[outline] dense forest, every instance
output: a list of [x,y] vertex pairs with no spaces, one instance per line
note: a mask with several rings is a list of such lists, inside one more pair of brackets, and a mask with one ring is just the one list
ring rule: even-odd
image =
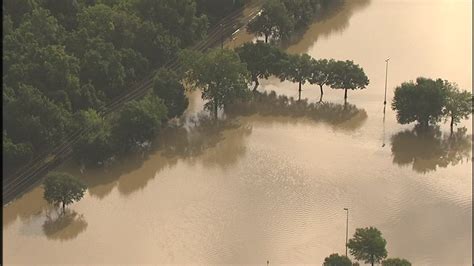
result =
[[[141,100],[128,103],[113,121],[106,121],[98,114],[103,106],[174,57],[183,49],[202,39],[210,27],[222,17],[243,5],[243,0],[169,0],[165,1],[145,0],[7,0],[3,2],[3,68],[3,151],[4,175],[24,164],[40,152],[57,144],[68,134],[86,126],[98,128],[91,132],[92,136],[83,136],[77,145],[76,155],[96,162],[106,157],[115,144],[123,150],[132,149],[121,141],[142,139],[153,133],[167,119],[179,115],[188,106],[183,87],[174,77],[175,73],[160,71],[153,80],[154,93]],[[133,127],[140,123],[147,125],[147,130],[133,133]],[[120,134],[109,135],[121,127]],[[88,152],[94,148],[93,156]],[[134,115],[140,114],[138,121]]]

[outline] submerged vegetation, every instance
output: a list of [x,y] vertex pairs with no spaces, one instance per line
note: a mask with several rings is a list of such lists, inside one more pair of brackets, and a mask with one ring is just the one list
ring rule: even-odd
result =
[[[393,258],[385,259],[388,253],[386,247],[387,242],[383,237],[381,232],[376,227],[368,227],[364,228],[357,228],[353,236],[347,244],[347,248],[349,248],[350,254],[358,261],[362,261],[372,265],[380,263],[383,265],[398,266],[411,266],[411,263],[405,259]],[[346,256],[335,253],[325,258],[323,265],[326,266],[344,266],[359,265],[359,262],[353,262]]]
[[[76,117],[85,111],[91,116],[135,84],[176,56],[180,50],[202,39],[213,24],[219,19],[242,6],[243,1],[227,0],[214,1],[188,0],[165,1],[131,0],[104,1],[100,0],[55,1],[47,0],[8,0],[3,2],[3,47],[3,101],[4,121],[3,125],[4,149],[4,175],[12,172],[40,153],[58,144],[78,128]],[[177,84],[172,73],[159,72],[155,80],[154,93],[162,99],[168,110],[167,118],[179,116],[187,106],[183,87]],[[104,145],[109,135],[107,126],[89,140],[82,140],[92,145],[97,141]],[[111,121],[103,121],[94,126],[99,126],[103,124],[116,128]],[[222,5],[224,9],[215,9]],[[105,150],[99,157],[104,157]]]

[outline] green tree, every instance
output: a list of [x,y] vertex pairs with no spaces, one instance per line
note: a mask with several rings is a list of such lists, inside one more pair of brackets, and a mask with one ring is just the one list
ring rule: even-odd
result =
[[248,88],[247,86],[249,74],[244,63],[241,62],[238,56],[234,51],[225,49],[216,49],[204,55],[190,52],[181,53],[181,59],[186,67],[186,79],[191,85],[202,90],[202,98],[206,100],[205,108],[213,112],[215,119],[217,119],[218,109],[240,98],[245,98],[248,94]]
[[258,36],[265,36],[265,43],[267,43],[270,36],[277,39],[284,38],[288,37],[292,31],[294,27],[294,23],[292,19],[289,15],[284,4],[279,0],[266,0],[262,7],[263,12],[247,24],[247,31]]
[[62,107],[55,104],[34,87],[27,85],[20,84],[13,94],[4,99],[4,117],[10,118],[4,120],[4,128],[12,139],[14,143],[31,143],[35,151],[47,147],[57,144],[64,135],[68,133],[70,124],[70,113]]
[[128,151],[137,146],[151,140],[158,132],[167,115],[167,110],[165,105],[161,99],[154,95],[149,95],[139,101],[135,100],[127,103],[120,112],[113,131],[116,136],[118,145],[122,145],[123,151]]
[[473,97],[471,93],[467,91],[460,91],[456,84],[445,81],[445,87],[447,91],[447,97],[444,109],[444,113],[446,117],[446,119],[450,119],[450,126],[451,134],[453,131],[453,126],[459,123],[461,119],[468,119],[474,110],[473,107]]
[[413,81],[403,83],[395,89],[394,97],[392,101],[392,109],[397,111],[397,119],[400,124],[407,124],[416,121],[423,127],[425,128],[429,126],[429,124],[435,124],[443,117],[443,108],[446,104],[446,91],[444,88],[444,82],[440,79],[434,80],[420,77],[418,77],[415,84]]
[[387,259],[382,261],[382,266],[411,266],[412,264],[408,261],[406,259],[394,258],[389,258]]
[[277,73],[279,74],[279,69],[275,68],[285,56],[284,52],[276,47],[258,40],[256,43],[248,42],[241,46],[236,49],[241,61],[246,63],[247,68],[250,73],[252,81],[256,84],[253,89],[255,92],[259,84],[259,78],[263,78],[267,79],[271,75]]
[[50,204],[56,207],[62,206],[63,213],[64,213],[66,205],[72,204],[75,201],[79,201],[84,195],[86,188],[85,184],[78,179],[66,173],[50,173],[46,178],[43,185],[44,187],[44,199]]
[[387,257],[386,240],[382,237],[382,233],[376,228],[372,227],[366,228],[357,228],[353,238],[350,239],[347,245],[350,250],[351,255],[353,255],[356,260],[362,260],[366,263],[371,263],[372,266],[376,263],[378,263],[383,259]]
[[33,149],[31,143],[14,143],[8,136],[4,130],[3,135],[3,173],[6,174],[10,173],[14,169],[15,169],[31,159],[33,154]]
[[348,60],[344,61],[338,61],[332,64],[331,79],[330,86],[334,89],[344,89],[344,100],[347,101],[347,90],[349,89],[353,90],[358,89],[364,89],[369,84],[369,80],[364,71],[359,65],[353,63],[353,61]]
[[311,60],[311,72],[310,77],[308,80],[311,84],[315,84],[319,86],[320,88],[320,101],[322,101],[323,94],[324,94],[323,90],[323,86],[325,85],[327,86],[331,85],[332,73],[332,67],[335,63],[335,60],[331,59],[331,60],[324,59],[314,60],[315,59]]
[[352,266],[352,262],[351,261],[348,257],[334,253],[336,254],[332,254],[328,257],[326,257],[324,261],[323,266]]
[[300,55],[289,55],[284,67],[284,69],[280,77],[281,80],[289,80],[298,83],[298,100],[301,100],[302,85],[306,83],[311,77],[312,64],[311,61],[312,58],[306,54]]
[[184,86],[180,82],[180,80],[175,72],[162,68],[156,73],[153,83],[153,87],[155,95],[162,99],[168,111],[168,118],[172,118],[181,116],[188,106],[189,102],[185,94],[185,90]]
[[83,110],[75,115],[75,130],[86,129],[88,130],[78,138],[80,139],[75,144],[73,148],[76,159],[87,165],[96,165],[102,163],[107,159],[111,157],[114,151],[112,144],[112,134],[109,122],[100,117],[96,111],[91,109]]

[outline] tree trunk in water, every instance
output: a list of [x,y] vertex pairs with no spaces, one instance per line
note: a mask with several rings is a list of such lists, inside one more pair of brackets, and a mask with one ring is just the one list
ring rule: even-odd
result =
[[218,103],[216,97],[214,100],[214,117],[216,121],[218,118]]
[[454,117],[452,114],[451,116],[451,121],[450,125],[451,135],[453,132],[454,121]]
[[345,89],[344,98],[345,102],[347,98],[347,89]]
[[319,102],[322,102],[323,94],[324,94],[323,91],[323,86],[322,85],[318,85],[320,86],[320,98]]
[[268,43],[268,36],[269,35],[265,34],[265,43]]
[[298,94],[299,92],[298,101],[302,100],[301,99],[301,93],[302,89],[301,88],[302,84],[303,83],[299,82],[299,87]]
[[253,90],[254,92],[258,89],[257,88],[259,85],[258,77],[254,77],[255,86],[254,86]]
[[64,215],[65,209],[65,202],[62,202],[62,211]]

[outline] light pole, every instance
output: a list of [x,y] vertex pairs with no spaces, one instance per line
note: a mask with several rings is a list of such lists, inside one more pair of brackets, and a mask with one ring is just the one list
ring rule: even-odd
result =
[[349,210],[348,208],[344,208],[344,209],[346,212],[346,239],[345,252],[346,258],[347,256],[347,251],[348,235],[348,216]]
[[221,22],[220,24],[221,34],[221,49],[223,49],[224,43],[224,26]]
[[385,86],[385,90],[384,101],[384,105],[386,105],[386,98],[387,88],[387,84],[388,68],[388,63],[390,59],[391,58],[388,58],[385,60],[386,64],[386,71]]

